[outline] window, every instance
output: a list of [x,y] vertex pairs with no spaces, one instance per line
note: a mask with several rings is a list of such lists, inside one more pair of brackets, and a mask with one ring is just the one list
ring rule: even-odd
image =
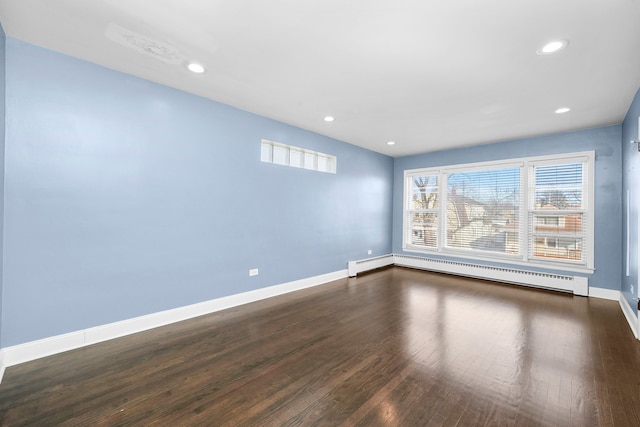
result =
[[405,171],[404,227],[403,248],[408,251],[431,252],[474,258],[500,260],[517,263],[538,264],[562,268],[593,269],[593,263],[593,194],[593,151],[566,155],[529,158]]
[[330,155],[314,151],[266,140],[262,140],[261,145],[261,161],[265,162],[323,172],[332,173],[336,173],[337,165],[337,160],[335,156]]
[[532,196],[529,203],[529,214],[531,227],[529,233],[534,237],[530,241],[528,250],[530,258],[574,261],[585,265],[584,241],[588,239],[586,227],[588,214],[584,206],[585,184],[585,175],[582,161],[553,164],[533,164],[531,168],[533,188],[531,192]]

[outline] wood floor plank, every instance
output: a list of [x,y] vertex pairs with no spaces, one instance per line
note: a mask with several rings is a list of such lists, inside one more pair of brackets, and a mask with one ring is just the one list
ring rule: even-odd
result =
[[334,425],[355,426],[640,426],[640,343],[634,339],[617,302],[606,301],[401,268],[391,268],[235,308],[8,368],[0,388],[0,425],[7,426],[121,426],[154,425],[279,426]]

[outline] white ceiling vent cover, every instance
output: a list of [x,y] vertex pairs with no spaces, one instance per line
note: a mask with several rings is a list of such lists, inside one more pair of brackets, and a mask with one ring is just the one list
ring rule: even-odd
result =
[[170,44],[129,30],[114,23],[110,23],[105,32],[105,36],[110,40],[123,46],[127,47],[145,55],[150,56],[169,64],[180,64],[186,62],[186,57],[175,47]]

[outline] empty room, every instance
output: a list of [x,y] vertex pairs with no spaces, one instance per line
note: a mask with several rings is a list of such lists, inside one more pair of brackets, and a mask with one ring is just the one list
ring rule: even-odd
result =
[[254,0],[0,0],[0,242],[0,426],[60,426],[168,425],[177,426],[640,426],[640,250],[640,0],[491,0],[258,1]]

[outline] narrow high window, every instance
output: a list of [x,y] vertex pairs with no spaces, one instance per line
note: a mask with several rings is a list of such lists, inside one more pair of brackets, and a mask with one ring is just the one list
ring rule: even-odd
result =
[[297,147],[263,139],[261,143],[261,161],[265,162],[328,173],[336,173],[337,169],[337,159],[335,156]]

